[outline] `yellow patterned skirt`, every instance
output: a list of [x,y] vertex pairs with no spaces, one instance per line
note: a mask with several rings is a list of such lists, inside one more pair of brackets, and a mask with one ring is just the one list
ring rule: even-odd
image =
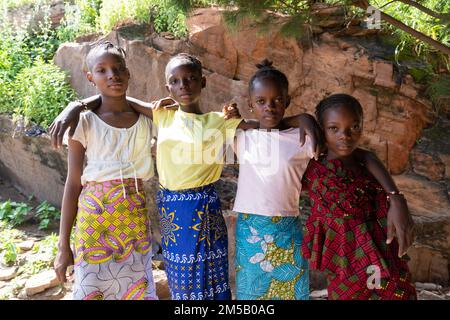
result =
[[75,272],[74,299],[107,299],[118,300],[157,299],[152,273],[152,258],[151,241],[149,220],[145,203],[145,195],[135,189],[143,190],[142,182],[130,179],[99,182],[87,182],[82,191],[79,198],[75,234]]

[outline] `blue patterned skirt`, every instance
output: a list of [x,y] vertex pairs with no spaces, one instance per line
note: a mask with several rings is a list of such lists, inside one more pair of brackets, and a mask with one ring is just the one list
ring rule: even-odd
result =
[[236,229],[236,258],[235,262],[236,274],[236,296],[238,300],[309,300],[309,272],[307,260],[303,259],[300,252],[303,235],[300,221],[298,217],[273,217],[251,214],[245,214],[239,213]]
[[168,282],[173,300],[227,300],[232,298],[228,278],[228,247],[227,230],[220,206],[220,201],[214,186],[210,184],[199,188],[176,191],[171,191],[161,187],[157,196],[162,242],[163,253]]

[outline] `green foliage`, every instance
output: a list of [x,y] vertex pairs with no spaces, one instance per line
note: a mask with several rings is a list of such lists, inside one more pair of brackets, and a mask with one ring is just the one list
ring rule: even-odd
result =
[[100,15],[100,11],[102,3],[102,0],[75,0],[75,5],[79,8],[80,16],[81,17],[80,21],[87,24],[91,26],[95,26],[97,24],[99,15]]
[[49,63],[45,63],[42,59],[37,59],[31,67],[25,68],[18,74],[14,83],[15,99],[15,113],[25,117],[26,119],[31,120],[45,127],[49,125],[54,118],[61,112],[68,103],[76,98],[75,92],[65,81],[66,74],[53,64]]
[[131,22],[143,24],[148,24],[152,21],[156,31],[159,32],[167,31],[171,32],[178,37],[182,37],[187,34],[186,19],[185,13],[178,7],[172,5],[171,1],[165,0],[103,0],[98,21],[98,26],[101,31],[107,32],[113,29],[122,23]]
[[[450,1],[446,0],[431,0],[415,1],[422,5],[446,17],[442,19],[435,18],[423,12],[418,9],[398,1],[382,0],[371,0],[370,3],[379,8],[383,11],[412,28],[448,46],[450,42]],[[441,64],[448,70],[450,70],[450,62],[449,58],[432,47],[409,34],[388,24],[384,24],[383,27],[386,32],[390,33],[397,38],[398,44],[397,51],[402,53],[407,56],[412,54],[427,60],[427,62],[437,68],[437,64]]]
[[173,6],[168,6],[160,5],[155,8],[153,21],[155,29],[158,32],[168,31],[172,33],[178,37],[183,37],[187,35],[186,19],[186,15],[182,11],[177,8]]
[[23,237],[23,233],[16,229],[12,229],[9,225],[2,222],[0,229],[0,259],[4,264],[11,265],[17,261],[17,257],[19,252],[19,249],[15,243]]
[[36,209],[36,217],[38,218],[39,222],[39,229],[47,229],[50,224],[53,220],[59,219],[61,214],[60,211],[46,201],[43,201]]
[[10,27],[6,26],[3,28],[0,27],[0,112],[12,112],[14,107],[14,99],[13,82],[18,72],[23,68],[31,64],[31,59],[27,53],[28,51],[24,41],[26,34],[25,32],[14,32]]
[[75,98],[74,92],[65,82],[65,75],[51,62],[55,52],[61,43],[56,30],[52,29],[47,7],[44,11],[47,15],[37,27],[32,30],[27,30],[27,25],[20,28],[14,28],[5,22],[0,23],[0,113],[14,113],[34,121],[43,126],[47,126],[67,103]]
[[120,23],[125,22],[129,22],[146,23],[150,22],[150,11],[154,1],[148,0],[133,0],[129,1],[123,0],[103,0],[100,11],[99,26],[103,32],[107,32],[111,30]]
[[44,19],[44,21],[39,23],[37,28],[34,29],[27,33],[23,40],[28,52],[27,53],[31,60],[34,61],[38,59],[41,59],[46,62],[50,62],[53,58],[53,57],[61,42],[56,31],[52,28],[50,19],[47,15]]
[[450,110],[450,75],[443,74],[435,77],[431,80],[429,85],[427,89],[427,92],[431,99],[439,109],[446,106],[447,110]]
[[58,242],[58,236],[56,233],[52,233],[41,241],[36,243],[31,251],[35,254],[28,258],[26,263],[19,269],[19,272],[23,272],[29,275],[35,274],[47,269],[52,268],[53,261],[56,256],[58,248],[57,246]]
[[58,39],[62,42],[72,42],[78,37],[84,35],[94,33],[97,31],[97,27],[102,0],[76,0],[74,5],[70,4],[65,4],[65,15],[56,31]]
[[0,0],[0,7],[12,9],[14,8],[18,8],[32,3],[41,2],[46,0],[5,0]]
[[4,220],[14,226],[19,225],[23,223],[27,214],[33,209],[25,203],[13,202],[7,199],[7,201],[0,203],[0,220]]

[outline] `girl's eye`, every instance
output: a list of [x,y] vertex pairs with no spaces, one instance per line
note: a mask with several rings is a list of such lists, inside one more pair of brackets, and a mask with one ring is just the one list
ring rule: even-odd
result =
[[360,130],[360,125],[358,124],[359,125],[354,125],[352,129],[356,131]]
[[260,99],[259,99],[255,102],[258,104],[263,104],[266,102],[264,100]]
[[337,127],[335,126],[331,126],[327,128],[329,129],[327,130],[333,131],[331,132],[336,132],[337,131]]
[[103,69],[97,69],[96,72],[103,73],[106,71]]
[[190,79],[191,80],[193,81],[197,79],[196,78],[195,76],[191,76]]
[[173,85],[177,83],[177,80],[175,79],[172,80],[171,81],[170,79],[169,84]]

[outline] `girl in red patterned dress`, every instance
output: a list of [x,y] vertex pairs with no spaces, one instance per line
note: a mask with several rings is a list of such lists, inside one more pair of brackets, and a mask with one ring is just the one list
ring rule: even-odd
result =
[[316,108],[316,117],[324,133],[327,148],[327,152],[317,160],[311,159],[303,178],[303,188],[308,191],[311,201],[311,216],[307,219],[302,250],[304,257],[310,260],[310,268],[325,271],[328,275],[328,300],[366,300],[371,299],[394,300],[402,300],[417,299],[416,294],[407,265],[407,257],[400,252],[396,238],[388,244],[387,225],[387,214],[390,202],[403,197],[399,191],[386,192],[357,157],[357,146],[361,136],[363,113],[360,103],[354,97],[344,94],[335,94],[321,101]]

